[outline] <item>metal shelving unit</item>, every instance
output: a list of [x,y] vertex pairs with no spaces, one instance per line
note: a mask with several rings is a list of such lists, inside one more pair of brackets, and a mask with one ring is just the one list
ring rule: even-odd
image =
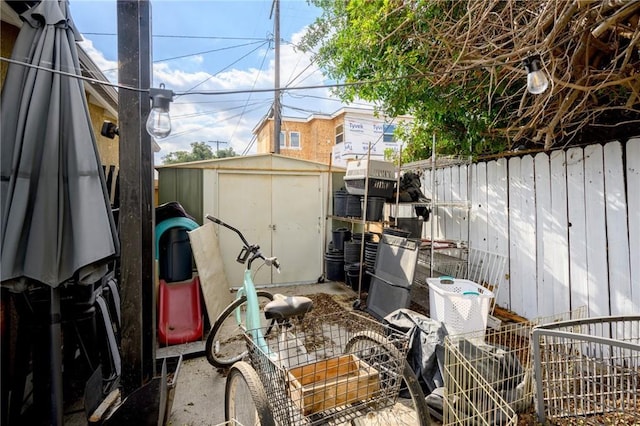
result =
[[[413,206],[425,206],[430,208],[430,238],[429,251],[421,250],[418,263],[429,268],[428,276],[433,277],[435,273],[442,275],[450,275],[458,277],[465,277],[468,272],[468,248],[469,222],[468,217],[470,209],[470,200],[448,201],[439,201],[436,180],[436,170],[440,168],[470,164],[470,157],[444,157],[438,158],[436,148],[436,138],[434,133],[432,143],[432,155],[430,159],[418,162],[414,162],[399,166],[399,170],[405,171],[414,170],[431,170],[430,176],[431,198],[429,202],[409,203]],[[435,222],[434,218],[438,217],[440,208],[457,208],[466,210],[467,220],[466,233],[467,239],[455,242],[455,246],[447,247],[445,252],[437,251],[435,239]],[[467,194],[469,194],[469,175],[467,175]],[[396,203],[397,208],[400,203]]]

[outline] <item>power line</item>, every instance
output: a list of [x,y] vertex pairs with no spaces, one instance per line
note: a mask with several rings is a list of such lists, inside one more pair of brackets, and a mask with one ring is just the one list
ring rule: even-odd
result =
[[[154,65],[156,63],[166,62],[178,59],[182,59],[206,54],[210,53],[223,51],[241,47],[244,47],[252,45],[257,44],[257,42],[248,43],[239,45],[229,46],[222,48],[215,49],[193,53],[173,57],[165,58],[153,61]],[[117,71],[119,68],[112,68],[108,69],[102,71],[104,72],[110,72]],[[260,45],[262,45],[266,42],[264,42]]]
[[[259,70],[253,83],[252,88],[255,88],[255,86],[263,70],[264,65],[266,61],[267,56],[267,52],[266,50],[263,56],[261,64]],[[239,124],[243,117],[247,106],[250,98],[251,100],[252,94],[249,94],[249,95],[246,100],[242,115],[241,116],[236,123],[236,125],[231,135],[231,139],[232,138],[234,137]]]
[[[188,39],[199,39],[222,40],[228,40],[251,41],[267,41],[263,38],[251,37],[236,37],[214,36],[206,36],[184,35],[159,35],[155,34],[151,36],[154,38],[165,38]],[[90,32],[80,32],[84,35],[107,36],[117,36],[116,33]]]
[[[163,139],[163,141],[171,140],[172,139],[179,136],[183,136],[187,134],[193,133],[209,127],[208,125],[206,126],[201,126],[187,130],[177,133],[171,133],[170,135]],[[244,113],[233,115],[235,116],[226,117],[225,119],[229,120],[234,119],[245,113],[243,112]],[[257,110],[261,107],[257,107],[244,112],[252,112]]]
[[[204,116],[222,112],[219,110],[210,110],[206,111],[203,111],[186,114],[180,115],[172,115],[172,119],[176,119],[191,118],[200,116]],[[245,109],[249,106],[254,106],[259,105],[261,106],[266,104],[271,101],[258,101],[251,103],[247,103],[244,105],[232,107],[228,107],[224,109],[224,112],[235,110],[242,108]]]
[[160,62],[165,62],[173,60],[186,58],[194,56],[202,55],[210,53],[233,49],[236,48],[244,47],[256,44],[262,42],[264,45],[265,41],[255,41],[254,42],[237,45],[214,49],[188,54],[156,60],[152,61],[155,63]]
[[[282,92],[291,92],[303,90],[310,90],[351,87],[361,85],[382,83],[389,82],[395,82],[408,79],[415,79],[429,77],[441,77],[442,73],[430,72],[423,72],[400,76],[381,79],[363,80],[345,83],[337,83],[303,86],[290,86],[280,87],[278,90]],[[112,87],[140,92],[149,92],[149,89],[138,88],[129,86],[121,85],[65,72],[64,71],[54,70],[28,63],[0,56],[0,61],[2,61],[66,76],[94,83]],[[174,92],[175,96],[195,95],[214,96],[220,96],[232,94],[257,93],[271,93],[276,91],[276,88],[254,89],[222,90],[204,91],[192,91],[193,88],[183,92]],[[465,67],[455,70],[450,70],[449,73],[468,71],[475,69],[482,69],[487,68],[487,64]],[[216,75],[212,75],[202,82],[197,84],[194,88],[202,84]],[[498,65],[505,66],[512,65],[512,63],[502,63]],[[234,62],[236,63],[248,55],[248,54]],[[230,64],[218,73],[228,68],[233,64]],[[254,49],[251,53],[258,49]],[[519,61],[511,61],[515,63]]]
[[[207,78],[186,91],[180,94],[176,94],[176,96],[180,96],[191,93],[198,93],[196,92],[192,92],[192,90],[203,84],[212,78],[216,75],[229,68],[254,52],[266,44],[266,43],[262,43],[257,47],[230,64],[220,70],[214,74],[212,74]],[[241,93],[247,93],[246,91]]]

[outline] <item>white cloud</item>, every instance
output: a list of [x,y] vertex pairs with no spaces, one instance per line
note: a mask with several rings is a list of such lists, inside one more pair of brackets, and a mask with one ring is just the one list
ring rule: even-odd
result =
[[[273,92],[205,95],[187,94],[183,92],[248,91],[255,89],[270,89],[274,88],[275,59],[269,60],[265,69],[258,69],[255,64],[261,61],[265,54],[273,57],[273,50],[255,52],[254,66],[240,69],[232,67],[213,76],[204,67],[207,63],[201,54],[180,60],[157,63],[153,66],[153,86],[158,88],[161,83],[177,94],[171,106],[172,133],[168,138],[156,140],[162,149],[155,157],[155,164],[162,164],[162,157],[176,151],[189,151],[191,142],[202,141],[223,141],[229,144],[219,144],[220,149],[231,147],[239,154],[245,151],[253,137],[252,130],[269,111],[274,96]],[[300,87],[323,85],[324,78],[321,72],[308,55],[296,50],[292,44],[281,44],[280,64],[281,86]],[[332,113],[343,107],[340,102],[329,100],[330,90],[326,88],[283,92],[284,115],[306,116],[314,112]],[[113,70],[105,73],[111,81],[117,82],[117,62],[108,60],[95,48],[89,39],[80,43],[101,70]],[[305,31],[301,30],[292,36],[293,44],[297,44]],[[308,112],[286,109],[290,106]],[[249,152],[255,154],[255,145]],[[213,150],[217,148],[217,144],[212,144]]]
[[102,70],[109,81],[116,84],[118,80],[118,62],[106,59],[103,53],[95,48],[92,41],[85,38],[84,40],[78,43],[100,70]]

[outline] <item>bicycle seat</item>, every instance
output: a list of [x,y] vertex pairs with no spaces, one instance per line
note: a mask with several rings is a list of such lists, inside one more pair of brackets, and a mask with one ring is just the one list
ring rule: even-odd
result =
[[312,300],[303,296],[285,296],[281,294],[274,294],[274,300],[265,305],[264,309],[265,317],[268,319],[286,319],[297,316],[302,316],[312,310],[313,304]]

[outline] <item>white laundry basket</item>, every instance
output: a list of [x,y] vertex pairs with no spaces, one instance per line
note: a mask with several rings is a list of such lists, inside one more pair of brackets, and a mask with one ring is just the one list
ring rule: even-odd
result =
[[484,333],[486,329],[491,302],[494,297],[493,292],[474,282],[463,279],[454,279],[450,277],[442,277],[438,278],[427,278],[429,291],[430,318],[443,322],[450,336],[464,334],[466,338],[484,340]]

